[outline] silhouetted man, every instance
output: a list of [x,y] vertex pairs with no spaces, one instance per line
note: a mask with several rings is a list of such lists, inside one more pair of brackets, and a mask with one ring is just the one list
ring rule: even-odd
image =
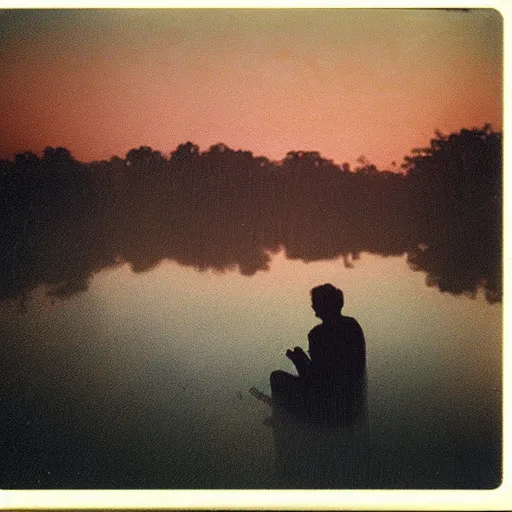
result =
[[344,304],[343,292],[329,283],[311,289],[312,307],[316,315],[323,321],[308,333],[309,345],[309,356],[299,347],[287,351],[286,355],[296,366],[299,376],[295,376],[283,371],[272,372],[271,379],[272,396],[277,402],[298,413],[306,413],[311,416],[353,415],[364,386],[366,359],[364,334],[356,319],[340,314]]

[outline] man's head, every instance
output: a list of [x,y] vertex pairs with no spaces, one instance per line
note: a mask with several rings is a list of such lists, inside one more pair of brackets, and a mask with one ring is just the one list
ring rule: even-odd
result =
[[316,316],[322,319],[339,315],[344,304],[344,299],[343,292],[339,289],[330,284],[324,284],[311,289],[312,307],[315,312]]

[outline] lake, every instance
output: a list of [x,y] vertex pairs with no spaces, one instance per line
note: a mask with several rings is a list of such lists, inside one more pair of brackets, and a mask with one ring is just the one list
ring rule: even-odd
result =
[[[40,286],[21,303],[1,302],[2,444],[0,487],[7,489],[122,488],[217,489],[300,488],[423,489],[496,488],[501,481],[501,392],[502,304],[487,302],[481,292],[472,297],[447,293],[425,283],[425,273],[410,271],[405,255],[384,257],[364,252],[352,263],[337,258],[309,261],[288,258],[282,249],[270,254],[269,269],[245,276],[235,268],[226,271],[200,270],[166,259],[150,270],[134,273],[127,263],[97,270],[86,290],[63,299],[49,297]],[[310,306],[309,289],[328,281],[343,289],[345,296],[344,314],[357,318],[364,331],[367,345],[367,415],[351,427],[312,427],[292,418],[275,422],[271,408],[249,394],[251,386],[270,394],[269,374],[275,369],[294,370],[284,351],[297,345],[307,348],[307,332],[318,323]]]

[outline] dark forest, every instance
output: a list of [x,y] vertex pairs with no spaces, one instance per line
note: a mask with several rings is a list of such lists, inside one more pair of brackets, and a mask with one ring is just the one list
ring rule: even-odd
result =
[[167,156],[147,146],[129,150],[124,159],[116,156],[107,161],[78,162],[66,148],[46,148],[41,156],[28,152],[15,155],[14,160],[0,160],[0,257],[0,298],[23,302],[34,288],[44,285],[49,295],[64,298],[86,289],[92,276],[101,270],[128,262],[134,272],[145,272],[167,259],[201,270],[238,271],[247,276],[269,269],[272,254],[283,249],[288,258],[310,261],[342,257],[345,267],[354,266],[364,252],[388,256],[406,255],[410,269],[426,273],[426,284],[445,292],[473,296],[482,289],[489,304],[502,300],[502,135],[488,125],[447,135],[437,132],[428,147],[411,150],[399,170],[379,170],[363,158],[353,170],[349,164],[338,165],[314,151],[291,151],[279,162],[217,144],[204,151],[190,141],[180,145]]

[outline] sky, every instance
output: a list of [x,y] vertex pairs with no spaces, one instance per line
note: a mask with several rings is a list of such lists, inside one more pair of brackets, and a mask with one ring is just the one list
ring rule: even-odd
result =
[[62,10],[0,10],[0,114],[3,135],[0,141],[0,159],[25,151],[41,152],[46,146],[64,146],[83,162],[125,155],[131,149],[145,144],[168,155],[177,145],[190,140],[204,150],[220,141],[231,148],[248,150],[276,161],[291,151],[319,151],[324,158],[354,164],[361,154],[380,169],[391,168],[414,148],[427,146],[437,130],[448,133],[489,123],[496,129],[502,129],[502,18],[496,10],[277,9]]

